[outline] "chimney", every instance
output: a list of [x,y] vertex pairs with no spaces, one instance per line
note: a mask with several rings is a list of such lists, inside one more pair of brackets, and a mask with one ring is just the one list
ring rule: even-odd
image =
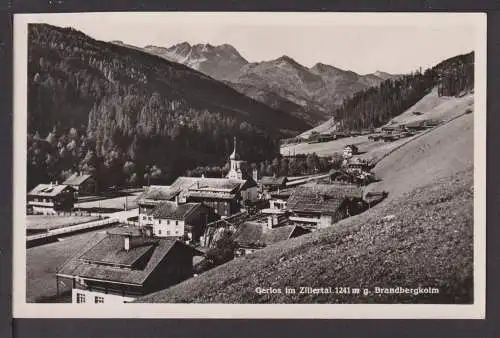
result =
[[273,220],[271,215],[270,214],[267,218],[267,225],[269,229],[272,229],[273,227]]
[[124,239],[124,249],[125,251],[129,251],[130,249],[130,236],[125,236]]

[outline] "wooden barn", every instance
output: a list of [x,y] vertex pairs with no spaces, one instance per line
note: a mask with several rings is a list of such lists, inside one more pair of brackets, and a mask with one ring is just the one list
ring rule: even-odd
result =
[[311,184],[298,187],[290,197],[287,202],[287,207],[292,213],[288,220],[296,223],[301,224],[315,228],[320,228],[329,226],[346,217],[359,213],[366,209],[366,204],[363,200],[362,191],[357,185],[337,183],[335,184]]
[[63,184],[71,186],[75,191],[79,195],[95,195],[99,193],[98,187],[97,180],[88,174],[84,174],[80,172],[77,172],[72,175],[63,182]]

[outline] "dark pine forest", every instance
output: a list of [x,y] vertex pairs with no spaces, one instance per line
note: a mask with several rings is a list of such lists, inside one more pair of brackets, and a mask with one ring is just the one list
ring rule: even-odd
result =
[[392,118],[400,114],[415,104],[437,86],[439,96],[455,96],[472,89],[474,85],[474,55],[472,51],[471,53],[457,56],[446,60],[424,72],[419,71],[393,79],[386,80],[378,87],[374,87],[357,93],[351,98],[344,100],[343,105],[333,112],[333,117],[339,122],[344,130],[358,130],[379,127],[386,123]]
[[76,30],[32,23],[29,27],[28,56],[28,189],[41,182],[63,180],[72,172],[79,171],[92,174],[101,182],[101,186],[115,186],[170,182],[174,178],[185,173],[186,169],[209,165],[223,165],[232,149],[232,136],[237,136],[242,156],[252,162],[275,158],[279,153],[279,138],[296,134],[308,126],[294,117],[246,97],[227,86],[187,67],[129,48],[95,40]]

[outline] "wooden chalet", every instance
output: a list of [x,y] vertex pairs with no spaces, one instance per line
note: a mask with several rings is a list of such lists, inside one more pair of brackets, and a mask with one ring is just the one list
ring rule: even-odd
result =
[[32,209],[33,213],[38,214],[45,214],[43,215],[55,214],[60,211],[71,211],[74,205],[75,199],[75,189],[68,185],[62,185],[52,182],[49,184],[40,184],[27,193],[27,200],[28,208]]
[[263,176],[258,182],[260,186],[262,191],[265,192],[276,191],[276,190],[285,188],[288,181],[287,177],[265,176]]
[[356,145],[352,144],[348,145],[346,145],[343,150],[343,157],[347,159],[351,158],[354,154],[355,155],[359,153],[358,147]]
[[338,184],[311,184],[298,187],[290,197],[287,202],[287,209],[292,212],[289,219],[292,222],[315,228],[320,228],[329,226],[344,218],[358,213],[365,209],[365,204],[362,198],[362,191],[358,186],[351,184]]
[[98,187],[97,180],[88,174],[84,174],[80,172],[77,172],[72,175],[63,182],[64,185],[68,185],[72,187],[78,195],[95,195],[99,193]]
[[120,233],[97,233],[88,243],[85,248],[62,266],[56,276],[58,286],[60,278],[69,279],[72,284],[72,303],[83,304],[117,304],[132,301],[136,298],[169,287],[193,276],[193,257],[202,255],[202,253],[188,245],[176,240],[147,236],[136,228],[128,232]]

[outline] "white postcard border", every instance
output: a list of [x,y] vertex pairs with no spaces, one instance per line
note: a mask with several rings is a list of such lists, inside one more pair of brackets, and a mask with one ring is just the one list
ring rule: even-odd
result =
[[[14,134],[13,169],[14,176],[13,213],[13,288],[12,293],[13,317],[18,318],[347,318],[351,319],[362,318],[380,319],[384,318],[457,319],[485,319],[486,251],[486,13],[253,13],[249,12],[227,13],[212,13],[180,12],[160,13],[123,12],[119,13],[69,13],[47,14],[15,14],[14,19]],[[168,15],[170,20],[190,22],[194,17],[199,22],[210,22],[214,20],[224,20],[230,24],[239,23],[277,25],[293,22],[308,25],[330,24],[335,25],[424,25],[439,20],[439,25],[470,24],[476,31],[475,63],[474,142],[474,305],[370,304],[165,304],[127,304],[123,306],[56,304],[44,304],[26,303],[25,188],[26,184],[27,86],[27,23],[44,22],[44,18],[59,15],[98,15],[109,18],[116,16],[144,16],[146,21],[148,15]]]

